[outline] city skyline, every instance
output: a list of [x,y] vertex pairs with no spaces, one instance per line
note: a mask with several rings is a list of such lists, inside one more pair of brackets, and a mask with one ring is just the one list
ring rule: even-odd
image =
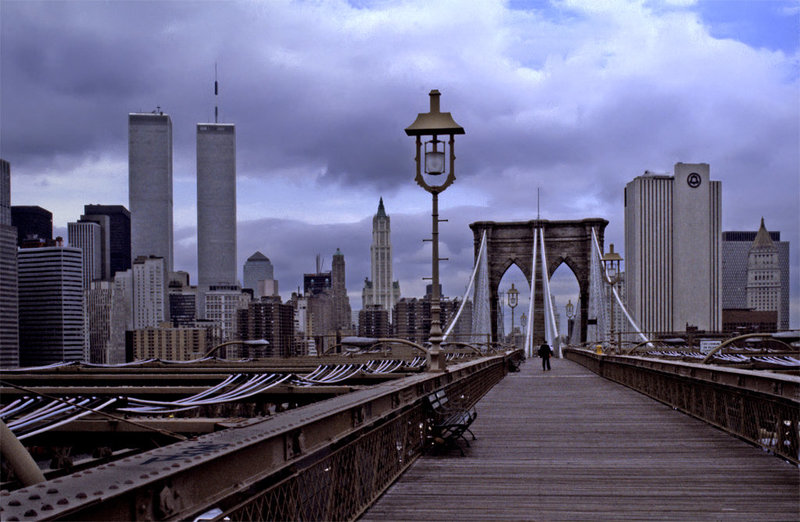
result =
[[[188,271],[197,283],[195,124],[213,119],[213,63],[220,63],[220,117],[237,123],[238,271],[249,255],[259,250],[272,260],[284,297],[298,287],[318,252],[329,260],[338,247],[346,255],[351,304],[360,305],[358,282],[369,275],[369,242],[374,203],[381,196],[392,210],[395,278],[408,296],[422,296],[430,267],[430,249],[420,241],[430,234],[429,197],[413,183],[413,144],[401,132],[426,105],[430,88],[442,90],[442,104],[469,132],[457,140],[459,180],[441,198],[442,227],[443,289],[447,296],[461,296],[472,265],[471,221],[531,219],[537,215],[536,187],[542,187],[541,216],[546,219],[609,218],[606,240],[624,252],[622,195],[625,183],[647,170],[668,174],[675,162],[709,162],[713,179],[722,181],[722,230],[754,230],[761,216],[791,244],[791,327],[800,325],[800,264],[797,209],[800,205],[798,44],[793,30],[800,14],[792,2],[684,2],[632,2],[482,3],[467,11],[448,1],[426,8],[415,2],[352,6],[344,3],[203,4],[203,10],[184,3],[119,4],[2,2],[2,158],[12,163],[12,205],[39,205],[53,212],[56,234],[66,237],[66,222],[78,220],[85,203],[127,204],[127,113],[161,109],[173,118],[175,269]],[[554,287],[559,303],[566,303],[567,294]],[[145,38],[137,28],[146,23],[152,29]]]

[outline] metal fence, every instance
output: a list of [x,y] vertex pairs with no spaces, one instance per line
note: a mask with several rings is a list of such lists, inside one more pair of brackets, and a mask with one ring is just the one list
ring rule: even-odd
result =
[[575,361],[602,376],[638,391],[767,450],[796,464],[800,464],[800,381],[797,377],[747,370],[716,368],[705,365],[633,357],[600,355],[583,350],[568,349],[565,353],[568,359]]

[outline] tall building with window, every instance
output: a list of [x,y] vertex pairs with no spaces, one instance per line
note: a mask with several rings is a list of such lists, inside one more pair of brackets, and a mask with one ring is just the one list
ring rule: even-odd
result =
[[257,251],[248,258],[243,267],[243,288],[253,290],[254,298],[257,299],[264,296],[271,296],[278,295],[278,283],[274,278],[274,268],[269,259],[259,251]]
[[132,271],[133,329],[141,329],[149,327],[157,327],[163,322],[168,320],[168,306],[166,292],[168,277],[164,258],[153,256],[140,256],[134,260]]
[[172,124],[170,117],[159,110],[152,113],[129,113],[129,203],[131,223],[131,257],[135,259],[141,256],[155,256],[163,258],[167,272],[173,272],[173,199]]
[[781,273],[777,247],[767,232],[762,218],[759,230],[748,254],[747,287],[747,308],[756,311],[778,311],[781,299]]
[[25,366],[35,366],[67,361],[82,361],[89,358],[84,349],[88,347],[85,340],[83,274],[81,249],[61,246],[48,246],[37,248],[22,248],[18,252],[19,281],[20,365]]
[[17,228],[17,242],[18,246],[23,246],[27,240],[33,240],[34,243],[46,242],[52,240],[53,220],[51,212],[39,206],[11,206],[11,225]]
[[658,175],[647,172],[627,184],[625,190],[625,292],[628,309],[644,332],[670,332],[683,331],[692,326],[708,331],[719,331],[721,327],[721,182],[710,180],[710,165],[677,163],[674,168],[674,176]]
[[68,222],[68,241],[70,246],[81,249],[83,260],[83,286],[84,290],[89,290],[91,282],[101,280],[103,272],[103,254],[104,252],[102,238],[101,227],[98,223],[91,221]]
[[19,365],[18,295],[17,236],[17,229],[12,225],[11,216],[10,183],[10,163],[0,158],[0,368],[13,368]]
[[373,306],[378,306],[387,311],[389,323],[392,323],[392,311],[400,296],[399,282],[393,280],[390,218],[386,213],[383,202],[381,197],[376,215],[373,218],[372,243],[370,248],[371,268],[371,278],[366,280],[362,294],[362,309]]
[[[754,245],[758,231],[723,231],[722,248],[722,299],[723,313],[732,313],[736,315],[740,324],[750,307],[748,303],[748,263],[750,252]],[[781,241],[781,233],[777,231],[767,231],[767,235],[772,242],[777,251],[777,261],[780,274],[780,293],[776,310],[777,314],[777,330],[789,330],[790,276],[790,241]],[[761,315],[755,321],[763,323],[760,319]],[[731,318],[730,323],[738,323]]]
[[346,287],[345,264],[344,256],[338,247],[332,259],[331,282],[331,289],[333,301],[333,322],[335,328],[346,330],[350,329],[352,325],[352,312]]
[[290,304],[282,304],[278,298],[265,298],[260,301],[252,301],[246,308],[240,309],[237,313],[237,326],[239,338],[245,340],[267,340],[269,345],[261,347],[242,347],[251,357],[288,357],[294,355],[294,307]]
[[200,317],[206,317],[204,296],[211,286],[230,285],[237,285],[236,243],[236,161],[235,124],[199,123],[197,127],[197,223],[198,245],[198,290]]
[[101,229],[107,231],[104,236],[103,243],[107,248],[107,252],[104,256],[104,265],[108,262],[109,270],[102,275],[104,280],[111,280],[117,272],[131,269],[131,213],[123,205],[108,205],[90,204],[84,206],[84,213],[81,217],[81,221],[94,221],[101,225]]

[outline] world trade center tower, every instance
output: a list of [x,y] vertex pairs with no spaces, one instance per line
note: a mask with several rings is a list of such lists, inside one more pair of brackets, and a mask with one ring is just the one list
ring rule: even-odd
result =
[[204,294],[213,287],[235,286],[237,278],[236,247],[236,161],[235,124],[201,123],[197,125],[197,219],[198,249],[198,278],[199,304],[201,318],[206,316]]
[[131,225],[131,251],[132,259],[142,256],[155,256],[164,258],[167,272],[173,272],[173,216],[172,159],[172,123],[169,116],[159,110],[152,113],[129,113],[129,205]]

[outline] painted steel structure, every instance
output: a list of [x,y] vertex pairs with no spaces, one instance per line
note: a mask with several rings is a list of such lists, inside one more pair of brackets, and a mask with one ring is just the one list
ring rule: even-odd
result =
[[167,272],[173,271],[173,195],[172,124],[170,116],[160,111],[150,113],[129,113],[129,203],[131,222],[131,259],[142,256],[156,256],[164,258]]
[[673,176],[657,175],[647,172],[627,184],[625,190],[625,293],[629,310],[643,331],[654,332],[683,331],[689,326],[695,326],[702,330],[718,331],[721,326],[721,182],[710,180],[709,164],[676,163]]

